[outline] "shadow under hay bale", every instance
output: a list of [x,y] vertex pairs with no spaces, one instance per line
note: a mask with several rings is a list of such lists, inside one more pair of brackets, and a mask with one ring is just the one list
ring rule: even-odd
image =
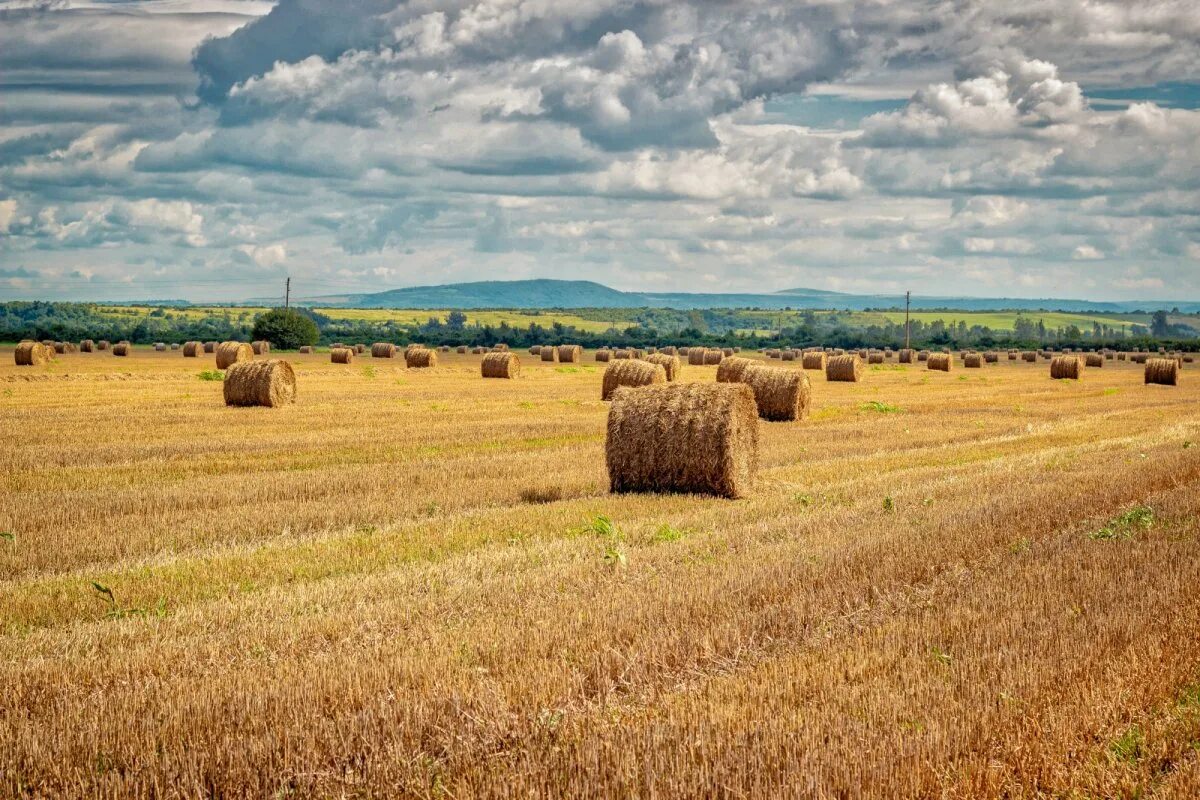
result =
[[662,366],[635,359],[610,362],[604,373],[602,383],[602,400],[607,401],[619,387],[642,387],[667,382],[666,371]]
[[516,354],[508,351],[498,351],[486,354],[481,361],[481,374],[483,378],[517,378],[520,373],[520,361]]
[[742,372],[741,381],[752,389],[760,418],[770,421],[794,421],[802,419],[807,415],[811,396],[810,382],[807,374],[802,371],[763,365],[752,365]]
[[659,365],[665,370],[667,382],[675,382],[681,374],[682,362],[677,356],[660,353],[649,353],[645,359],[646,363]]
[[224,370],[238,362],[251,360],[254,355],[252,346],[245,343],[233,341],[219,343],[216,349],[215,358],[217,368]]
[[226,406],[256,406],[277,407],[294,402],[296,394],[296,382],[294,370],[287,361],[276,359],[262,361],[241,361],[230,366],[226,373],[223,387]]
[[751,489],[758,467],[758,415],[752,390],[744,384],[691,384],[652,386],[639,389],[620,388],[614,395],[607,423],[606,456],[611,492],[664,492],[709,494],[731,498],[745,497]]
[[827,381],[834,382],[859,382],[862,377],[862,361],[857,355],[851,354],[831,357],[827,360],[825,373]]
[[1147,360],[1144,373],[1144,384],[1153,384],[1174,386],[1178,385],[1179,365],[1177,359],[1166,359],[1156,358]]

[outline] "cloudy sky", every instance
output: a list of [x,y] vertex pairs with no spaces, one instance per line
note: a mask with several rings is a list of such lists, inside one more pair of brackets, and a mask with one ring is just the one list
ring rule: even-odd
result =
[[561,276],[650,291],[772,291],[799,286],[844,291],[1106,299],[1200,297],[1200,12],[1194,0],[859,0],[720,2],[716,0],[181,0],[0,2],[0,298],[176,298],[227,301],[278,293],[290,273],[296,294],[311,295],[468,280]]

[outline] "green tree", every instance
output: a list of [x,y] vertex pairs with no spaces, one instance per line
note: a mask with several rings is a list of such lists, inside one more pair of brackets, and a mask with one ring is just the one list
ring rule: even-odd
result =
[[1153,312],[1151,324],[1151,334],[1157,338],[1164,338],[1168,336],[1170,332],[1167,312],[1163,310]]
[[319,337],[319,331],[315,322],[303,313],[294,309],[283,309],[275,308],[256,317],[252,332],[254,338],[268,341],[275,347],[282,349],[295,349],[304,345],[315,345]]
[[467,316],[463,311],[454,310],[447,315],[446,322],[447,327],[456,331],[460,331],[465,328],[467,321]]

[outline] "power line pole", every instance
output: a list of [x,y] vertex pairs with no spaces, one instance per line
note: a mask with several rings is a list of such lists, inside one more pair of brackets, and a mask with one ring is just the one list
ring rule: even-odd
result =
[[911,349],[910,344],[910,307],[911,291],[906,291],[906,318],[905,329],[906,333],[905,344],[905,349]]
[[288,310],[290,306],[290,276],[287,276],[285,284],[285,310]]

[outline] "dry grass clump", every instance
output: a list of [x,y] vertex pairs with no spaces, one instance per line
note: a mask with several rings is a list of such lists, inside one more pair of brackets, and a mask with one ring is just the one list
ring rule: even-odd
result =
[[558,362],[558,350],[557,346],[547,345],[542,346],[539,356],[542,362]]
[[405,356],[406,366],[409,368],[425,368],[436,367],[438,364],[438,355],[436,351],[422,347],[406,349]]
[[1178,377],[1180,369],[1179,363],[1176,359],[1154,358],[1147,360],[1144,373],[1144,383],[1174,386],[1178,385]]
[[829,357],[826,367],[826,381],[843,382],[857,382],[861,380],[863,371],[861,358],[854,354]]
[[659,365],[663,368],[666,374],[666,378],[668,382],[674,382],[681,375],[682,363],[678,356],[659,352],[657,353],[648,353],[645,359],[646,363]]
[[796,421],[804,418],[808,411],[811,394],[809,377],[804,371],[763,365],[752,365],[742,372],[741,382],[749,386],[753,392],[759,416],[767,421]]
[[15,366],[38,366],[48,364],[54,356],[54,350],[39,342],[28,340],[19,342],[14,352]]
[[611,492],[667,492],[709,494],[737,499],[749,494],[758,467],[758,435],[757,412],[752,389],[740,384],[675,384],[617,391],[609,412],[606,441],[606,456]]
[[706,349],[703,354],[703,361],[704,365],[719,365],[724,356],[722,351],[717,349]]
[[185,358],[194,358],[202,356],[204,353],[204,346],[202,342],[196,341],[189,341],[184,343],[182,350],[182,353]]
[[557,349],[558,362],[563,363],[580,363],[582,360],[582,347],[578,345],[560,345]]
[[112,346],[112,355],[120,357],[127,357],[132,351],[132,346],[129,344],[124,342],[120,342]]
[[621,387],[640,387],[668,382],[665,369],[660,365],[636,359],[630,359],[611,362],[604,372],[602,384],[602,400],[608,401],[614,392]]
[[963,366],[966,368],[981,368],[984,363],[984,355],[977,353],[967,353],[963,358]]
[[806,352],[802,358],[802,368],[806,370],[815,370],[824,371],[826,367],[827,355],[822,351],[817,351],[813,352]]
[[223,386],[225,405],[230,406],[257,406],[276,407],[294,402],[296,394],[296,384],[295,373],[289,362],[277,358],[264,361],[241,361],[230,366],[226,373]]
[[95,351],[95,342],[90,339],[85,339],[80,341],[79,346],[79,351],[83,353],[91,353]]
[[355,352],[352,348],[344,347],[333,347],[330,352],[330,359],[331,363],[340,364],[349,364],[353,363]]
[[742,376],[746,369],[755,364],[755,360],[737,356],[722,358],[716,373],[716,381],[723,383],[734,383],[742,381]]
[[609,350],[602,349],[596,351],[594,355],[594,361],[601,363],[606,363],[610,361],[612,354]]
[[1088,353],[1085,358],[1085,365],[1088,367],[1102,368],[1104,365],[1104,359],[1103,355],[1094,353]]
[[374,358],[394,358],[398,350],[394,344],[385,342],[378,342],[371,345],[371,356]]
[[953,359],[950,353],[931,353],[927,360],[927,369],[931,370],[949,372],[952,370]]
[[507,351],[497,351],[486,354],[481,361],[481,373],[483,378],[517,378],[520,373],[520,362],[517,354]]
[[1054,379],[1080,379],[1083,374],[1085,364],[1083,359],[1079,356],[1073,355],[1055,356],[1051,361],[1051,377]]
[[227,341],[220,344],[216,349],[215,358],[217,368],[223,370],[241,361],[248,361],[253,359],[254,353],[252,346],[245,343],[233,341]]

